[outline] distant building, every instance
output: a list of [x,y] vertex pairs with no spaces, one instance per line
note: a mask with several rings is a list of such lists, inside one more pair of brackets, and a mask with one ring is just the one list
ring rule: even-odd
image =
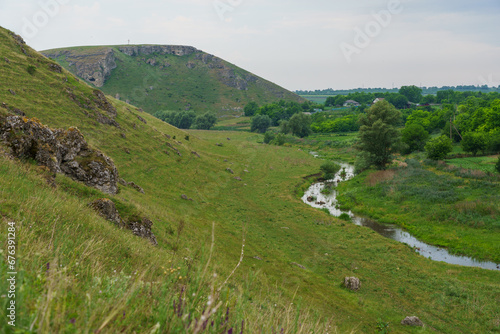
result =
[[349,107],[353,106],[356,107],[361,106],[361,104],[353,100],[348,100],[342,105],[345,107]]
[[385,98],[376,98],[373,102],[373,104],[377,103],[377,102],[385,100]]

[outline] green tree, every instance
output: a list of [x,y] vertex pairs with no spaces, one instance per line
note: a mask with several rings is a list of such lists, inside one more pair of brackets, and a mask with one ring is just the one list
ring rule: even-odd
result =
[[271,122],[272,122],[270,117],[266,115],[257,115],[252,118],[251,123],[251,132],[256,132],[265,133],[270,126],[271,126]]
[[421,110],[414,110],[411,115],[409,115],[406,121],[406,126],[410,125],[411,124],[418,124],[422,126],[425,130],[429,131],[431,128],[431,113],[427,111]]
[[423,97],[421,101],[423,103],[429,103],[429,104],[437,102],[436,101],[436,96],[432,94],[430,94],[423,96]]
[[461,143],[462,149],[466,152],[471,152],[474,156],[480,151],[484,152],[488,146],[488,142],[486,137],[484,133],[476,132],[466,132],[463,136]]
[[196,117],[195,113],[192,111],[182,111],[184,112],[179,112],[175,115],[174,120],[175,126],[181,129],[189,129],[193,123]]
[[418,103],[421,101],[422,97],[422,89],[416,86],[412,85],[410,86],[402,86],[399,90],[399,94],[404,95],[408,100],[409,101],[414,103]]
[[401,94],[395,93],[390,93],[392,94],[388,94],[385,99],[390,103],[396,107],[396,108],[401,109],[407,108],[408,104],[408,100],[407,97]]
[[196,117],[194,121],[193,127],[197,129],[209,130],[211,128],[215,125],[217,121],[217,117],[212,113],[208,112],[201,115],[196,116]]
[[249,102],[244,108],[244,115],[249,117],[254,116],[257,111],[258,111],[259,107],[257,103],[252,101],[253,102]]
[[400,134],[396,127],[400,121],[401,117],[401,112],[388,102],[384,100],[375,104],[359,117],[359,122],[361,126],[359,132],[359,141],[358,148],[361,152],[362,157],[368,166],[373,165],[380,169],[384,169],[388,163],[392,161],[392,156],[400,142]]
[[311,127],[311,118],[310,116],[303,113],[297,113],[292,116],[288,122],[288,127],[292,134],[301,138],[309,136],[312,132]]
[[423,151],[426,143],[429,137],[429,133],[426,131],[422,125],[416,123],[414,124],[409,124],[401,131],[402,137],[403,142],[408,145],[408,153],[415,151]]
[[453,148],[451,139],[444,135],[440,135],[442,136],[429,140],[425,146],[425,150],[429,159],[436,160],[444,159],[447,154],[451,152]]
[[335,96],[331,96],[327,97],[327,98],[325,102],[325,107],[330,107],[335,106]]
[[495,166],[496,171],[499,173],[500,173],[500,155]]

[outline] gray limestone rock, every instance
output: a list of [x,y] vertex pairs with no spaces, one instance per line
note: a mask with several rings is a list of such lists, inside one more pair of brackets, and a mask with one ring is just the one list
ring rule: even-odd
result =
[[418,326],[422,327],[424,325],[423,323],[418,317],[414,316],[408,316],[400,322],[403,325],[414,326]]
[[344,285],[347,289],[355,291],[359,290],[361,285],[359,278],[353,277],[345,277],[344,281]]

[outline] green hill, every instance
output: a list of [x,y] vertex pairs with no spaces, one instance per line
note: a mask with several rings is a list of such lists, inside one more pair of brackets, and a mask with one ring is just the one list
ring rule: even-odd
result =
[[244,106],[252,100],[260,104],[270,103],[282,99],[300,101],[306,101],[297,95],[283,88],[210,54],[189,46],[153,45],[126,45],[119,46],[76,47],[42,51],[43,54],[57,61],[64,67],[106,93],[140,107],[150,113],[162,110],[192,110],[201,112],[212,111],[221,114],[241,114]]
[[[181,131],[122,101],[106,96],[24,44],[16,35],[0,27],[0,128],[2,139],[0,146],[0,241],[2,257],[0,264],[0,331],[7,333],[118,333],[310,333],[381,332],[388,322],[393,333],[485,333],[499,331],[500,272],[437,263],[418,255],[408,247],[380,236],[371,230],[340,221],[301,202],[298,195],[312,179],[307,176],[318,172],[321,161],[296,148],[262,145],[262,136],[245,132]],[[117,188],[96,189],[91,182],[79,182],[72,173],[57,173],[42,164],[65,163],[76,170],[75,161],[84,169],[107,160],[101,154],[110,158],[118,173]],[[95,212],[96,203],[113,202],[124,222],[110,222]],[[400,324],[403,317],[417,315],[424,323],[426,328],[412,328]],[[358,276],[362,283],[360,291],[351,291],[342,286],[345,277]],[[11,302],[15,301],[16,328],[5,322]],[[149,227],[154,234],[157,247],[140,232]],[[81,141],[68,141],[72,133],[81,133],[88,146]],[[32,130],[9,130],[14,120]],[[76,146],[80,148],[79,155],[57,153]],[[14,297],[9,297],[12,287],[7,278],[16,277]],[[6,257],[14,249],[17,263]],[[48,139],[42,142],[39,132],[46,134]],[[23,145],[24,151],[12,150]]]

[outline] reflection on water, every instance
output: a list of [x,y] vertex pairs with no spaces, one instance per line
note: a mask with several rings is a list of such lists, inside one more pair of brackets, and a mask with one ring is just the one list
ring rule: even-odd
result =
[[500,270],[500,265],[492,262],[475,260],[469,257],[463,256],[452,255],[444,248],[429,245],[415,238],[409,233],[394,225],[382,224],[372,220],[354,215],[351,211],[344,212],[337,208],[337,191],[335,190],[327,194],[322,194],[321,192],[329,182],[335,188],[339,183],[354,177],[354,166],[348,164],[340,163],[342,169],[336,174],[334,179],[323,182],[312,184],[301,199],[309,205],[316,208],[327,209],[333,216],[338,217],[343,213],[349,215],[353,223],[360,226],[365,226],[370,228],[385,237],[401,242],[405,243],[414,248],[418,253],[435,261],[441,261],[452,264],[495,270]]

